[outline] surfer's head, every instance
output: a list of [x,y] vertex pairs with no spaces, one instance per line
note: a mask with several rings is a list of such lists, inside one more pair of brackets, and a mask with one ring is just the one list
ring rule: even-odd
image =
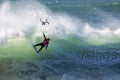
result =
[[50,38],[46,39],[50,41]]

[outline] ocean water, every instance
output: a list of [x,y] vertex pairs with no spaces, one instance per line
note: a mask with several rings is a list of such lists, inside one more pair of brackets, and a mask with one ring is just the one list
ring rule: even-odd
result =
[[[48,80],[120,80],[120,28],[119,24],[120,18],[120,0],[25,0],[27,1],[19,0],[1,0],[0,3],[0,80],[45,80],[44,77]],[[43,38],[42,35],[43,30],[45,32],[46,36],[51,38],[50,43],[47,50],[43,49],[40,54],[36,54],[32,46],[34,44],[41,42]],[[44,21],[47,19],[50,23],[49,25],[41,25],[40,18]],[[36,48],[39,49],[39,47]]]

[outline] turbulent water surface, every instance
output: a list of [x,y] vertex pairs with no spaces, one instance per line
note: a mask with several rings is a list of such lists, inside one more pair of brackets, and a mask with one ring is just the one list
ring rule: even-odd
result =
[[[47,80],[120,80],[120,22],[120,0],[24,0],[26,1],[20,0],[1,0],[0,3],[0,80],[44,80],[45,75]],[[51,38],[48,50],[43,49],[39,55],[35,53],[34,49],[31,45],[42,41],[42,31],[44,31],[47,37]],[[49,25],[41,25],[40,18],[44,21],[47,19],[50,23]],[[39,49],[39,47],[36,48]]]

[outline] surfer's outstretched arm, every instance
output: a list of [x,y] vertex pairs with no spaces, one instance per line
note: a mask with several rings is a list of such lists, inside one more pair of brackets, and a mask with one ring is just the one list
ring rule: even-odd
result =
[[46,38],[46,37],[43,31],[43,36],[45,40]]

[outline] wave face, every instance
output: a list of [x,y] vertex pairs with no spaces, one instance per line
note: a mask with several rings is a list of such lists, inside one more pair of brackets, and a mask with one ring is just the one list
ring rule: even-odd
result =
[[[14,0],[16,1],[1,1],[0,6],[0,79],[3,80],[39,80],[43,78],[42,76],[46,75],[48,80],[119,80],[120,76],[120,45],[120,38],[119,7],[120,3],[119,0],[115,2],[112,0],[107,1],[107,0],[102,1],[94,0],[91,2],[88,0],[85,1],[81,0],[72,1],[74,0],[65,1],[63,0],[59,1],[55,0],[48,1],[50,0],[22,1]],[[40,55],[36,55],[36,53],[31,45],[42,41],[42,31],[45,31],[46,36],[51,38],[50,44],[47,51],[44,49],[42,50]],[[50,24],[45,26],[41,25],[40,17],[44,22],[47,18]]]

